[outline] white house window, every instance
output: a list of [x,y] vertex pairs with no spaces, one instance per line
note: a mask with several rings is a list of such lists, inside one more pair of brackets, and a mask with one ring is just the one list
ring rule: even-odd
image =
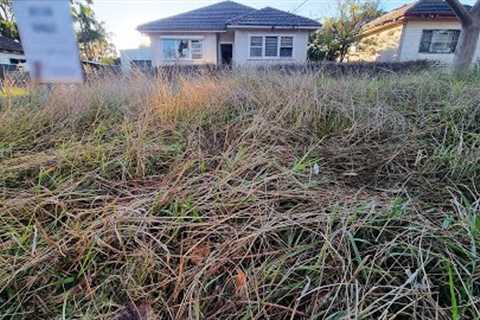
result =
[[423,30],[419,53],[448,54],[454,53],[456,49],[460,35],[460,30]]
[[177,57],[181,59],[184,58],[188,58],[189,56],[189,41],[187,40],[180,40],[178,41],[177,50]]
[[293,56],[293,36],[250,36],[250,58],[288,58]]
[[268,57],[277,57],[278,55],[278,37],[274,36],[269,36],[265,37],[265,56]]
[[202,59],[203,55],[202,41],[198,40],[191,40],[192,55],[192,59]]
[[280,51],[280,57],[292,57],[293,55],[293,37],[291,36],[283,36],[282,38],[281,36]]
[[250,57],[262,57],[263,53],[263,37],[261,36],[252,36],[250,39]]
[[172,39],[163,39],[162,42],[163,55],[165,59],[176,59],[177,57],[176,51],[177,45],[177,41]]
[[203,49],[202,40],[176,39],[162,39],[162,47],[163,55],[164,59],[168,60],[185,59],[203,59]]

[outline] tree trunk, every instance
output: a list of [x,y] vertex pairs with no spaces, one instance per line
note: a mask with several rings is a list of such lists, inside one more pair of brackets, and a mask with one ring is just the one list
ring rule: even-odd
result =
[[480,23],[472,23],[471,25],[463,27],[461,35],[454,59],[454,72],[459,73],[463,73],[468,71],[473,62],[475,55],[480,34]]

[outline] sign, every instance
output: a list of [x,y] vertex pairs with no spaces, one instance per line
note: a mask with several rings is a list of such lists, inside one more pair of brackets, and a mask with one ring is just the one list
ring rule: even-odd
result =
[[83,81],[83,75],[79,58],[79,53],[78,46],[74,32],[70,4],[70,0],[14,0],[14,11],[22,42],[23,49],[26,57],[28,67],[33,80],[40,82],[79,82]]

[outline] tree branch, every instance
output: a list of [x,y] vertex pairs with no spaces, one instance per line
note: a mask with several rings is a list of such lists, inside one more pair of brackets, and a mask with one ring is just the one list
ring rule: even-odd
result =
[[[459,1],[460,0],[445,0],[460,20],[463,26],[468,26],[472,24],[473,20],[472,16]],[[478,5],[479,0],[476,6]]]
[[474,15],[474,18],[479,19],[480,17],[480,0],[477,0],[477,2],[475,4],[472,8],[470,12],[473,17]]

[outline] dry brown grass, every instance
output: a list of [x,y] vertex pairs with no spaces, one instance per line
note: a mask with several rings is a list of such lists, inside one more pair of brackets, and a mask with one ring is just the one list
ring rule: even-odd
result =
[[319,74],[290,74],[245,71],[237,74],[181,78],[171,81],[164,77],[97,80],[82,86],[57,87],[48,95],[38,90],[26,97],[4,98],[0,111],[0,319],[170,319],[476,319],[480,317],[480,280],[478,247],[480,243],[479,193],[480,169],[480,90],[478,74],[462,80],[435,73],[333,79]]

